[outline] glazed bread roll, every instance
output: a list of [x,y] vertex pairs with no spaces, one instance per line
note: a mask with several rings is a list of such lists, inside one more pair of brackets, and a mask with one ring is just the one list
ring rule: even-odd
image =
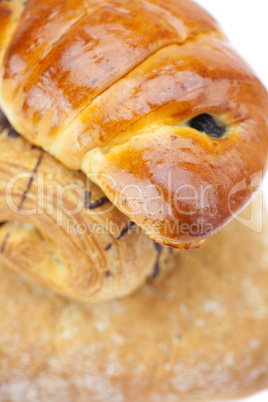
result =
[[0,35],[0,63],[2,64],[4,54],[11,40],[15,30],[18,24],[19,19],[24,9],[25,1],[17,0],[16,1],[2,0],[0,6],[0,20],[1,24]]
[[182,251],[176,257],[177,267],[164,278],[160,276],[150,282],[134,295],[121,300],[95,305],[88,305],[69,301],[29,283],[0,265],[0,399],[4,402],[11,401],[90,402],[144,401],[148,402],[213,401],[244,396],[268,387],[268,247],[268,230],[266,217],[264,230],[260,234],[234,221],[198,250]]
[[[107,197],[148,235],[159,243],[181,248],[195,247],[221,228],[248,202],[256,184],[256,177],[265,167],[268,152],[267,103],[267,92],[251,70],[232,49],[215,21],[206,11],[190,0],[52,0],[29,0],[20,19],[9,22],[15,31],[11,40],[2,42],[5,53],[2,65],[0,84],[1,107],[15,129],[32,143],[44,148],[70,169],[81,170],[93,181],[101,187]],[[0,3],[0,19],[4,18],[4,10],[22,8],[18,0]]]
[[[166,261],[166,257],[170,252],[168,247],[159,247],[110,203],[99,188],[88,181],[82,173],[74,172],[67,169],[45,152],[30,145],[9,126],[0,135],[0,224],[0,260],[13,269],[59,292],[75,299],[96,302],[118,298],[129,294],[141,286],[148,277],[157,275],[160,270],[167,270],[171,268],[172,260]],[[0,118],[0,125],[8,125],[2,115],[2,124]]]

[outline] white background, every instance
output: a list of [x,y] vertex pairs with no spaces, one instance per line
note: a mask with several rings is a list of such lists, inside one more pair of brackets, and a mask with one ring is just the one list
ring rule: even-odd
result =
[[[250,65],[268,89],[268,0],[195,0],[202,6],[210,12],[217,20],[220,24],[223,30],[234,46],[239,53]],[[268,204],[268,176],[264,183],[264,190],[267,206]],[[268,395],[265,401],[268,402]]]
[[[263,83],[268,87],[268,0],[195,0],[211,13],[219,22],[223,30],[234,46],[243,57],[249,63]],[[265,392],[251,398],[242,400],[245,402],[268,402],[268,392]],[[266,198],[267,206],[268,204],[268,176],[263,187]]]

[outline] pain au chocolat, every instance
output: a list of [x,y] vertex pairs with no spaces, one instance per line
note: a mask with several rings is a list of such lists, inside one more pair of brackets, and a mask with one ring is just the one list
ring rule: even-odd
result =
[[17,135],[2,116],[0,124],[6,128],[0,130],[0,262],[29,278],[73,299],[91,302],[98,302],[114,299],[128,295],[143,285],[147,278],[156,276],[161,272],[168,271],[175,263],[173,259],[166,260],[170,252],[168,247],[159,247],[124,215],[113,206],[97,186],[89,181],[84,174],[67,169],[46,152],[38,148],[33,147],[25,140]]
[[1,1],[0,8],[1,23],[4,32],[1,37],[2,53],[0,88],[1,107],[13,127],[30,142],[45,149],[70,169],[81,170],[93,181],[100,186],[107,197],[148,235],[157,242],[180,248],[196,247],[225,225],[249,200],[256,183],[256,176],[265,168],[268,148],[267,107],[267,92],[252,71],[234,51],[214,20],[206,11],[190,0],[28,0],[23,10],[22,0]]

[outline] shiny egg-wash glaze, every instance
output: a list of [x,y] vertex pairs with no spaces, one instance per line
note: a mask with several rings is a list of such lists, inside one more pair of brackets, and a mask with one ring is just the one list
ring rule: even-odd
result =
[[[16,25],[16,32],[6,49],[1,76],[1,107],[15,129],[31,142],[46,149],[69,168],[82,170],[101,187],[108,198],[146,233],[159,243],[186,248],[197,246],[222,227],[248,202],[266,164],[268,148],[267,121],[267,92],[248,66],[235,53],[211,16],[191,0],[83,1],[45,1],[29,0],[20,19],[11,26]],[[202,123],[204,116],[209,116],[217,127],[221,127],[223,136],[209,135]],[[11,7],[17,2],[12,1],[0,7]],[[192,124],[193,119],[200,119],[197,125]]]

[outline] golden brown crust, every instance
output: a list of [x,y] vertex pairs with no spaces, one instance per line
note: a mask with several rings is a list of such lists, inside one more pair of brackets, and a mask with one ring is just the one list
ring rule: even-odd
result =
[[[250,199],[252,192],[251,181],[266,166],[268,147],[267,109],[267,92],[250,69],[231,48],[212,17],[191,0],[142,0],[44,1],[29,0],[13,40],[7,51],[3,65],[1,83],[1,102],[3,109],[15,128],[31,142],[45,148],[69,168],[82,170],[99,185],[114,204],[152,238],[160,243],[184,248],[198,246],[202,241],[225,225]],[[207,113],[227,131],[222,138],[213,138],[185,124],[195,117]]]
[[[112,205],[97,186],[89,182],[82,173],[70,171],[41,149],[34,148],[14,132],[11,128],[8,128],[0,134],[0,223],[6,223],[0,227],[0,260],[13,269],[63,294],[75,299],[96,302],[118,298],[129,294],[141,286],[148,277],[157,274],[159,270],[167,270],[173,262],[159,264],[159,252],[153,242]],[[163,257],[169,253],[168,248],[162,250]],[[8,124],[2,118],[2,124]]]
[[18,25],[20,17],[24,9],[24,5],[22,0],[1,0],[0,7],[0,24],[1,28],[0,33],[0,64],[2,65],[3,58],[6,50],[8,47],[13,35],[15,30]]
[[64,300],[49,292],[30,284],[1,265],[0,270],[0,392],[2,402],[21,401],[30,402],[38,400],[81,402],[123,401],[134,402],[138,400],[175,402],[180,401],[217,400],[244,396],[268,387],[268,362],[267,358],[268,342],[267,330],[268,324],[268,251],[267,246],[268,234],[267,217],[265,217],[265,226],[262,233],[255,232],[234,221],[198,250],[181,252],[177,257],[177,268],[166,276],[147,284],[136,294],[122,300],[92,306]]

